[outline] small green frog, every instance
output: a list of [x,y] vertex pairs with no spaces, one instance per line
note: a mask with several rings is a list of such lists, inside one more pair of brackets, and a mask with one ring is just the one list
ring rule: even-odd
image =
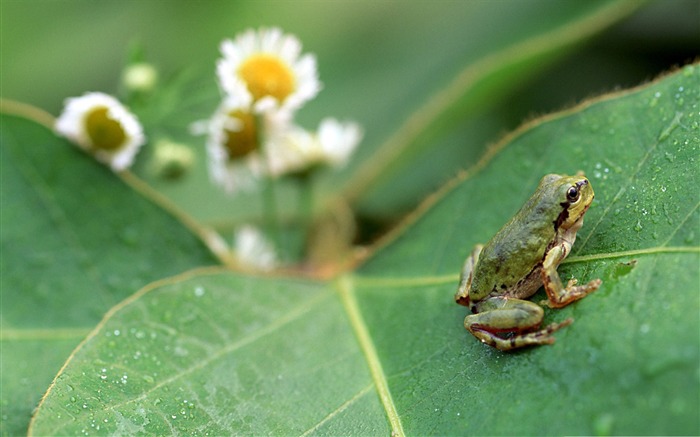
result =
[[[471,308],[473,314],[466,316],[464,323],[466,329],[483,342],[500,350],[509,350],[531,345],[552,344],[554,340],[552,333],[574,322],[570,318],[560,323],[553,323],[540,330],[544,310],[537,304],[523,299],[531,297],[543,284],[548,297],[547,305],[552,308],[561,308],[595,291],[602,284],[600,279],[591,280],[588,284],[577,286],[574,278],[564,287],[556,269],[570,252],[577,234],[583,223],[583,217],[593,200],[594,193],[589,180],[582,175],[568,176],[550,174],[543,177],[533,195],[508,223],[485,245],[477,245],[465,262],[455,297],[456,302]],[[498,334],[511,333],[507,338]]]

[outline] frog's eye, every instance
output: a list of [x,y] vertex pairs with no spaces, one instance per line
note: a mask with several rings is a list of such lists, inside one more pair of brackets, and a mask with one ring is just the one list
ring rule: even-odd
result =
[[579,199],[580,193],[580,192],[577,186],[572,186],[568,189],[567,194],[567,199],[570,203],[574,203]]

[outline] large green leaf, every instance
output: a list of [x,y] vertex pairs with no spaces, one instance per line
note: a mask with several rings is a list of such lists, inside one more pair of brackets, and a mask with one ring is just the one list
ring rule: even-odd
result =
[[[700,213],[698,155],[700,148],[700,65],[690,66],[643,88],[600,99],[523,127],[491,150],[474,167],[427,202],[405,227],[384,240],[358,270],[321,282],[286,277],[260,278],[223,271],[194,271],[148,286],[112,309],[69,360],[36,413],[31,430],[34,435],[91,433],[216,434],[498,434],[694,434],[700,433],[700,270]],[[556,345],[502,354],[469,337],[461,325],[466,310],[452,302],[459,266],[474,244],[487,239],[520,207],[545,172],[572,173],[585,170],[597,194],[571,256],[560,269],[561,276],[604,280],[598,292],[564,309],[547,311],[546,322],[574,317],[577,322],[556,334]]]
[[142,286],[155,280],[193,267],[218,263],[202,243],[176,219],[128,187],[116,176],[43,126],[26,118],[2,114],[0,121],[2,195],[0,276],[2,363],[2,409],[1,434],[17,434],[26,429],[32,410],[70,352],[95,325],[107,310]]

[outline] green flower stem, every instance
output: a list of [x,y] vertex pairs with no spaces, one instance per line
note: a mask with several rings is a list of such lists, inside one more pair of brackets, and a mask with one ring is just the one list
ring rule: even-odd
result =
[[[308,245],[311,239],[311,233],[313,228],[314,216],[314,193],[314,186],[317,167],[312,167],[303,171],[293,174],[292,178],[296,181],[299,188],[298,207],[298,215],[305,245]],[[308,246],[304,248],[308,253]]]
[[283,254],[281,236],[281,231],[278,214],[275,181],[269,161],[265,159],[266,135],[264,128],[266,125],[263,115],[256,115],[255,120],[257,141],[258,147],[263,157],[264,165],[267,166],[267,176],[265,176],[265,184],[262,195],[263,214],[266,226],[269,230],[275,250],[282,259],[282,252]]
[[310,171],[305,173],[298,179],[300,187],[299,204],[299,213],[304,226],[307,230],[310,230],[314,214],[314,171]]
[[281,232],[279,222],[277,206],[277,200],[275,182],[274,177],[265,177],[265,186],[263,192],[263,210],[266,224],[269,229],[272,241],[276,251],[280,257],[282,253]]

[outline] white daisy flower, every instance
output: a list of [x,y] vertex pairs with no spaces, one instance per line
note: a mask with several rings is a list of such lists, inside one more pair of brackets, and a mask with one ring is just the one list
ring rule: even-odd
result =
[[288,119],[279,113],[259,114],[253,114],[250,99],[229,97],[220,104],[213,116],[208,122],[208,130],[207,147],[209,159],[209,168],[212,181],[220,185],[229,193],[234,193],[239,190],[250,190],[256,187],[257,178],[263,174],[266,165],[263,159],[262,149],[268,145],[264,143],[277,136],[276,132],[284,127]]
[[314,98],[321,88],[317,72],[315,57],[310,54],[300,55],[302,45],[295,36],[282,33],[278,28],[266,29],[262,28],[257,31],[251,29],[232,40],[224,40],[221,45],[222,58],[217,62],[217,72],[222,89],[229,95],[238,96],[243,95],[252,100],[256,112],[272,109],[279,109],[291,111],[300,108],[305,102]]
[[136,117],[131,113],[114,97],[102,93],[94,92],[79,97],[67,99],[62,113],[55,123],[55,129],[57,133],[69,139],[82,149],[90,153],[99,161],[108,165],[115,171],[123,170],[129,167],[140,147],[145,143],[145,139],[142,128]]
[[273,143],[267,154],[269,170],[274,177],[287,173],[301,172],[315,166],[324,165],[329,165],[337,168],[345,165],[362,138],[362,130],[358,124],[351,122],[342,123],[332,118],[327,118],[322,121],[317,132],[312,133],[298,127],[291,128],[282,139]]
[[273,246],[258,229],[247,224],[236,231],[235,240],[235,249],[237,261],[243,266],[257,270],[270,271],[278,265],[278,260]]

